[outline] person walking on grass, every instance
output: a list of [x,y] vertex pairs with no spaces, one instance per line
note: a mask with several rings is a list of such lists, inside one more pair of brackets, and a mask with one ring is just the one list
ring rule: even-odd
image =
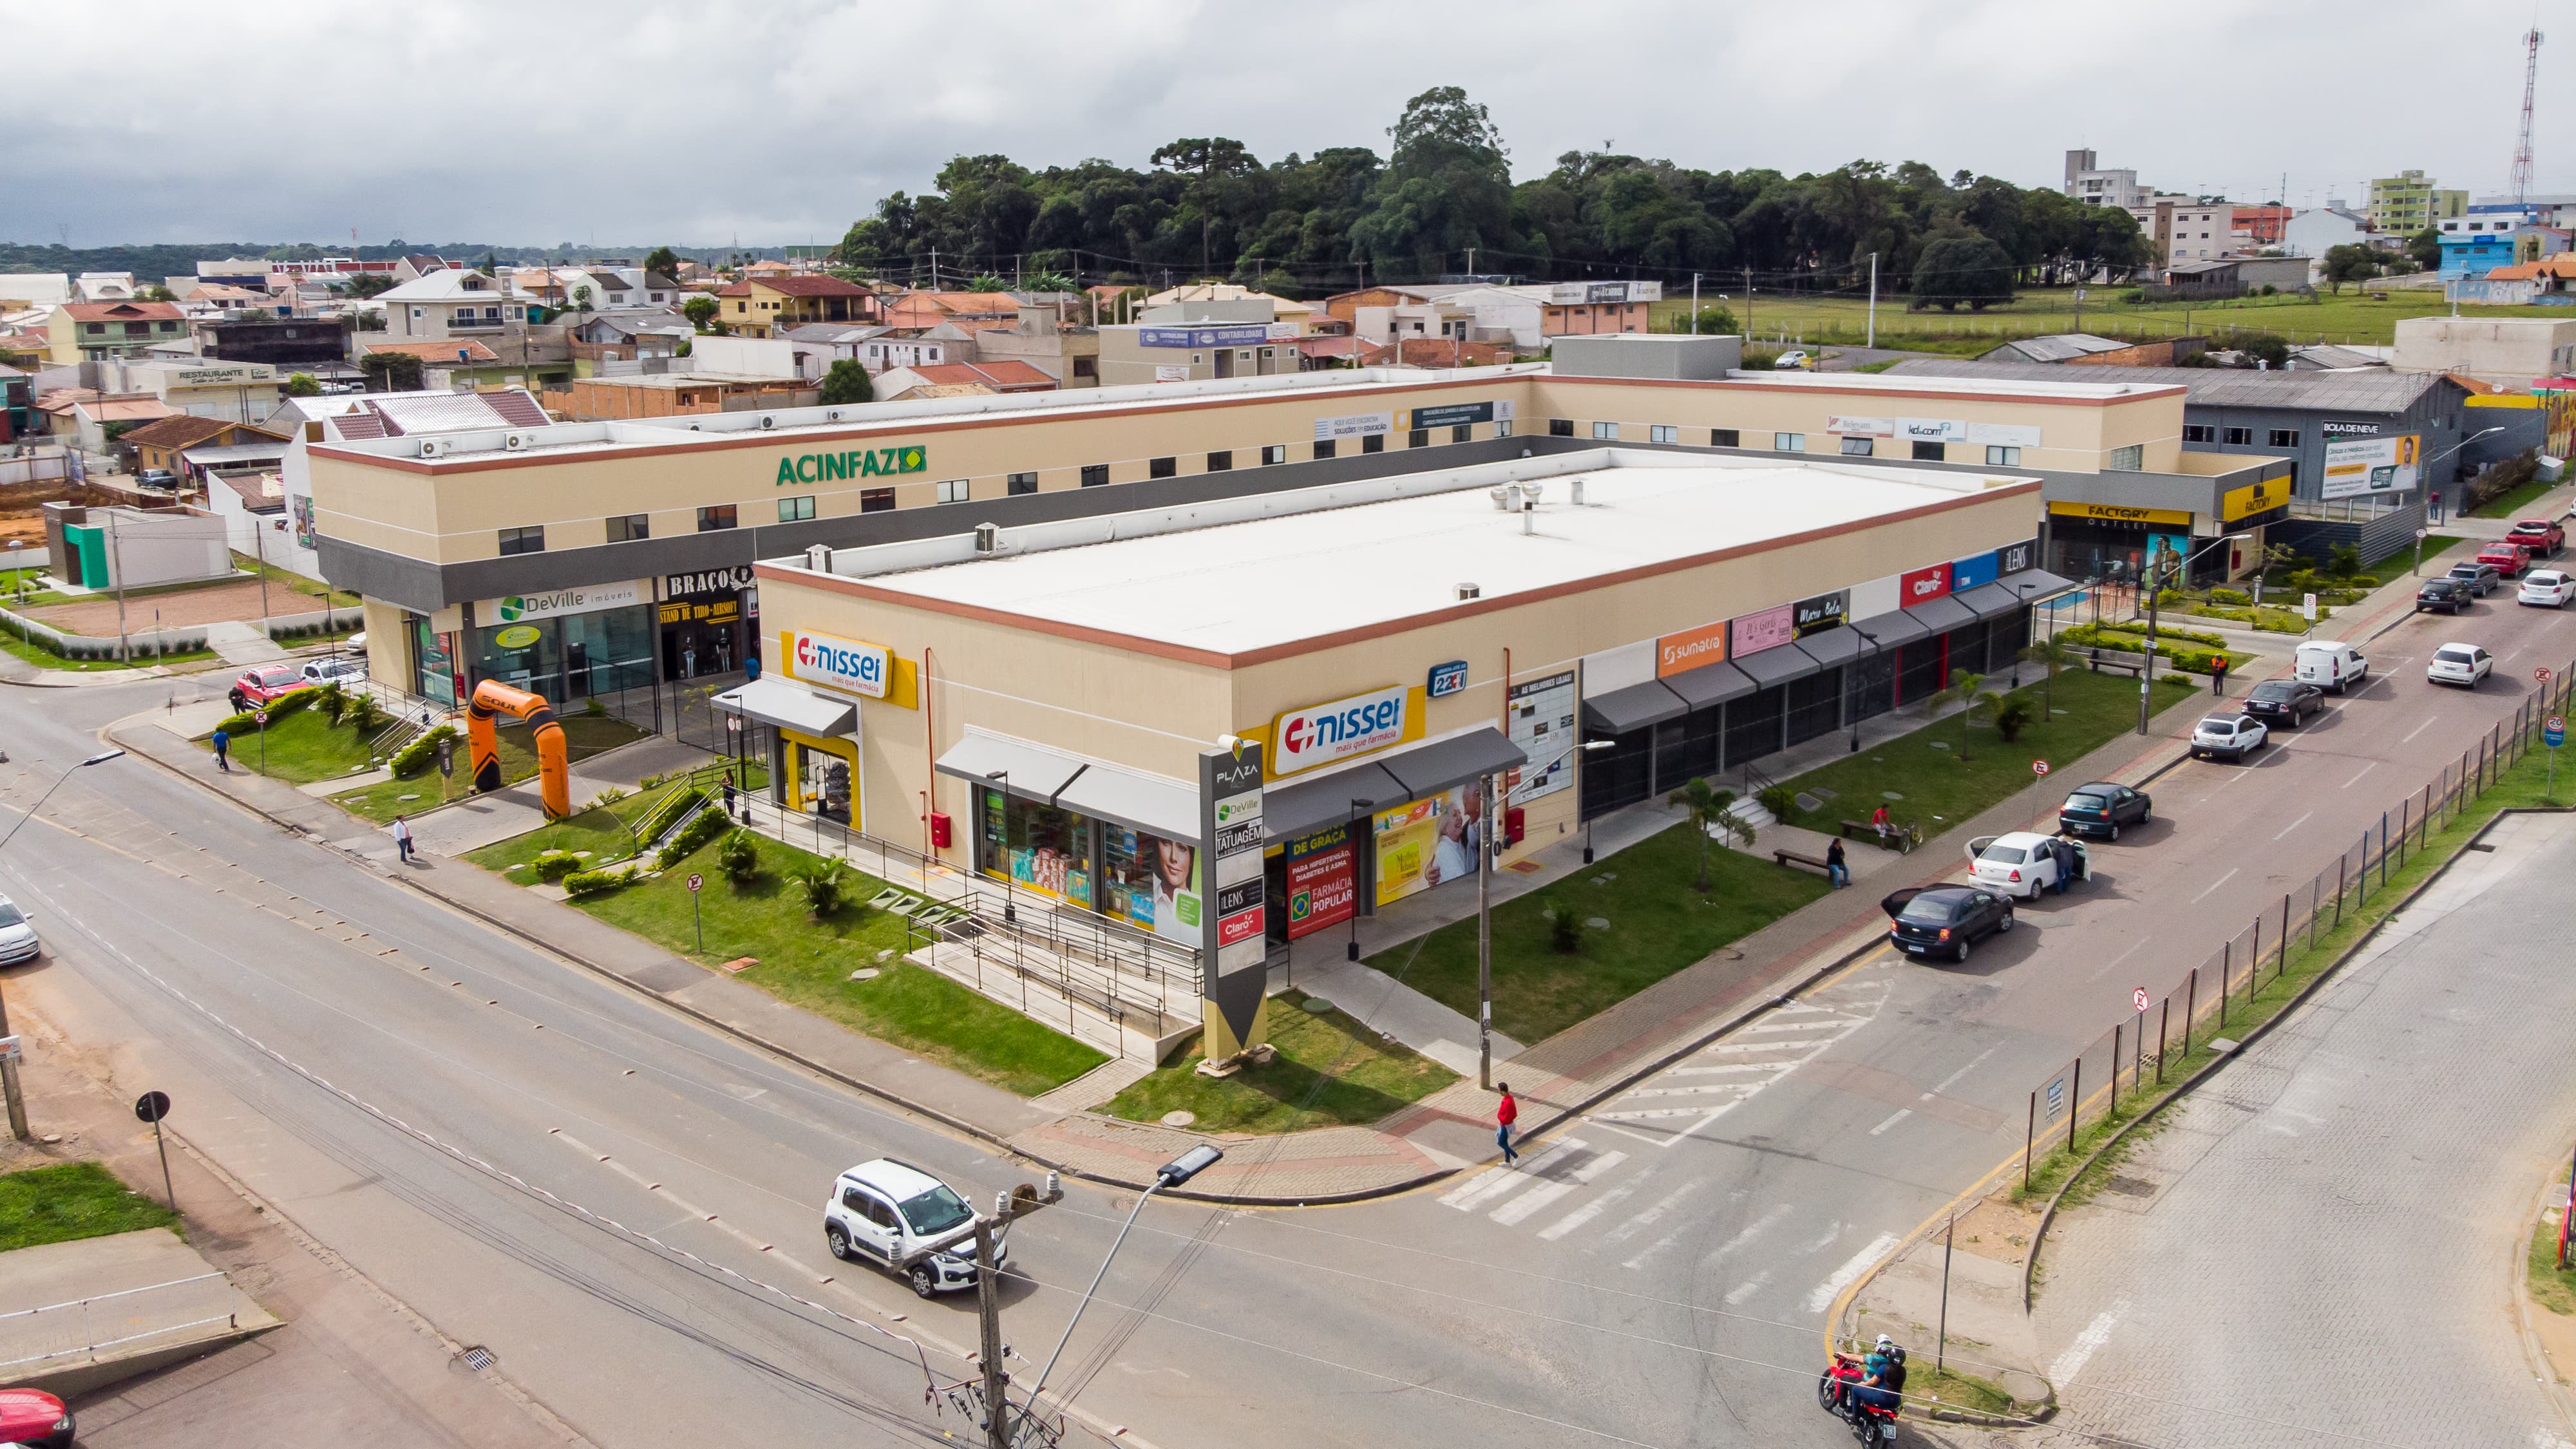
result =
[[228,750],[230,739],[229,733],[218,726],[211,736],[211,742],[213,753],[219,772],[229,773]]
[[399,859],[404,863],[416,863],[412,833],[404,816],[396,815],[391,826],[391,833],[397,845]]
[[1497,1142],[1503,1154],[1505,1165],[1511,1165],[1516,1162],[1518,1154],[1512,1144],[1513,1129],[1518,1115],[1517,1103],[1507,1083],[1497,1083],[1500,1099],[1496,1110]]

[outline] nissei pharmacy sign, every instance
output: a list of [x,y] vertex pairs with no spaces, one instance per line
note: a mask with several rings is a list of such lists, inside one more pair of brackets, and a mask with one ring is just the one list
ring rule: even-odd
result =
[[1421,709],[1411,688],[1399,685],[1279,714],[1273,723],[1268,771],[1273,776],[1283,776],[1362,755],[1421,736],[1423,726]]
[[866,477],[919,473],[927,470],[926,449],[922,444],[786,456],[779,459],[775,483],[780,486],[850,480]]
[[889,651],[880,646],[801,631],[789,632],[791,671],[798,678],[842,688],[871,698],[885,699],[893,668]]

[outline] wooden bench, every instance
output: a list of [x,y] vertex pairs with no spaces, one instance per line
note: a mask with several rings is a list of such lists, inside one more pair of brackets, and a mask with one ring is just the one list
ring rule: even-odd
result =
[[2106,669],[2124,672],[2133,677],[2141,677],[2145,664],[2145,655],[2108,651],[2096,648],[2090,651],[2090,666],[2096,673]]
[[1901,827],[1892,826],[1889,834],[1882,836],[1874,824],[1846,819],[1839,822],[1838,832],[1843,838],[1862,840],[1904,854],[1906,847],[1905,835]]
[[1822,858],[1783,848],[1771,851],[1776,861],[1783,866],[1802,865],[1830,875],[1832,871],[1830,864]]

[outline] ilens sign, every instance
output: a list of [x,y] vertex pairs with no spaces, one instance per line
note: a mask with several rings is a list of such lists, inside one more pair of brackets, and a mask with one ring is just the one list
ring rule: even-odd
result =
[[893,447],[785,456],[779,460],[775,485],[807,484],[926,472],[926,448],[922,445],[904,445]]

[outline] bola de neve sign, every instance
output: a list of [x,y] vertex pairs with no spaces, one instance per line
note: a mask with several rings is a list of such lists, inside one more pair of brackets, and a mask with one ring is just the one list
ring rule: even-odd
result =
[[776,485],[806,484],[926,472],[926,447],[920,444],[791,455],[780,457],[775,480]]

